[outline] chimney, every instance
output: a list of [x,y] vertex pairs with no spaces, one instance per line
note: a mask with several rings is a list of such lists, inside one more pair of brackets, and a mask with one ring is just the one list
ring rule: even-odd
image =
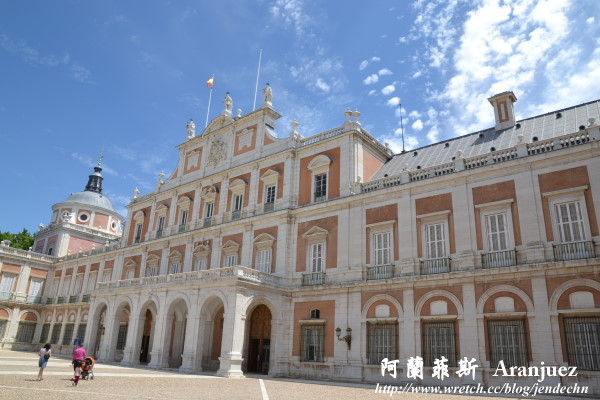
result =
[[508,91],[492,96],[488,100],[494,108],[495,120],[496,121],[495,128],[496,131],[512,128],[515,124],[514,108],[513,105],[517,100],[517,99],[512,91]]

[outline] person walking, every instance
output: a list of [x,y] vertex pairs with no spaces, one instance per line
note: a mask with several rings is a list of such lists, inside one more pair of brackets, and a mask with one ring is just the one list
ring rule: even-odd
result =
[[86,351],[80,343],[78,346],[73,352],[73,361],[72,361],[74,368],[74,377],[73,382],[74,380],[73,386],[78,386],[78,383],[81,376],[81,367],[86,355]]
[[39,362],[38,362],[40,370],[39,371],[38,376],[36,380],[40,381],[43,380],[43,374],[44,370],[46,367],[51,354],[51,346],[48,342],[44,347],[41,348],[38,354],[39,358]]

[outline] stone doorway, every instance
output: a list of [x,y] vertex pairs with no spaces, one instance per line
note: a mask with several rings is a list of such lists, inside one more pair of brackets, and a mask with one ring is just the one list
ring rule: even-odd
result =
[[268,374],[270,358],[270,347],[271,325],[272,316],[268,307],[264,305],[259,305],[253,312],[250,321],[250,325],[249,338],[247,350],[247,371],[257,373]]

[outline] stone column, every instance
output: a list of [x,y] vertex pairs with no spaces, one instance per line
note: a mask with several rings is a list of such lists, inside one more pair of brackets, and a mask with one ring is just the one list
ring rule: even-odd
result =
[[529,328],[531,341],[532,357],[534,364],[544,361],[546,365],[556,365],[556,360],[554,352],[551,321],[549,317],[550,313],[548,301],[548,295],[545,277],[535,277],[531,279],[533,299],[535,310],[532,314],[534,318],[529,318]]
[[[486,359],[485,352],[481,353],[479,343],[480,336],[478,331],[477,308],[477,304],[475,290],[475,284],[472,282],[462,284],[463,304],[463,318],[461,322],[459,315],[459,322],[460,350],[459,359],[466,357],[470,360],[474,358],[479,361]],[[482,368],[476,369],[476,376],[475,381],[482,382]],[[465,384],[473,382],[470,376],[465,375],[464,380]],[[481,362],[477,364],[482,367]]]
[[253,248],[253,232],[251,224],[246,224],[244,227],[240,258],[237,264],[250,268],[252,268],[254,264],[254,260],[252,260]]
[[[459,183],[458,181],[452,193],[452,215],[454,230],[454,237],[456,252],[451,270],[466,270],[475,268],[475,254],[473,250],[477,248],[475,237],[472,231],[474,226],[473,203],[469,188],[465,182]],[[447,233],[451,236],[451,231]]]
[[201,366],[197,364],[196,356],[198,347],[202,342],[198,335],[198,328],[200,323],[200,319],[195,310],[191,310],[195,315],[188,313],[185,340],[182,356],[182,363],[179,369],[179,372],[188,373],[198,372],[202,371]]
[[18,276],[17,285],[16,284],[15,294],[22,294],[22,295],[25,299],[27,295],[27,288],[30,275],[31,267],[26,265],[23,265]]
[[203,221],[199,214],[201,199],[200,195],[201,191],[201,187],[196,187],[194,191],[194,195],[193,206],[189,218],[191,222],[191,230],[202,226]]
[[415,275],[419,274],[418,270],[419,266],[418,259],[417,243],[416,238],[421,233],[416,231],[416,213],[413,206],[414,202],[409,195],[405,195],[397,199],[398,205],[398,221],[396,226],[398,235],[398,253],[400,258],[399,263],[399,275]]
[[146,234],[145,241],[147,241],[153,239],[154,229],[154,222],[156,211],[156,198],[154,198],[151,207],[149,219],[149,225]]
[[404,312],[402,324],[401,340],[399,352],[400,360],[400,365],[406,365],[407,359],[420,354],[420,351],[417,351],[415,340],[418,325],[420,324],[419,318],[415,316],[414,303],[414,292],[412,288],[410,288],[403,291],[403,312]]
[[137,347],[135,342],[137,337],[139,337],[137,334],[141,321],[142,325],[145,319],[146,318],[141,318],[130,313],[129,319],[129,323],[126,340],[126,345],[123,351],[123,358],[121,361],[121,365],[128,366],[135,365],[139,364],[139,354],[137,354],[135,350]]
[[163,242],[163,247],[161,255],[160,263],[159,268],[158,275],[167,275],[169,270],[168,260],[169,252],[168,242],[164,241],[166,242]]
[[544,221],[544,217],[539,194],[539,183],[537,179],[530,170],[519,174],[514,175],[515,187],[518,188],[515,199],[519,216],[518,227],[513,226],[513,231],[519,228],[521,229],[522,251],[517,257],[528,263],[545,260],[544,249],[544,243],[546,240]]
[[258,198],[258,189],[259,183],[258,168],[258,164],[256,164],[252,167],[250,180],[249,185],[249,189],[248,210],[252,212],[250,215],[254,215],[258,212],[260,212],[258,207],[260,202]]
[[219,195],[219,214],[216,219],[215,223],[219,223],[227,220],[226,215],[227,217],[227,204],[229,192],[228,186],[229,186],[228,178],[226,175],[223,180],[221,185],[221,189]]
[[244,377],[241,367],[243,359],[242,353],[245,329],[245,318],[242,318],[241,306],[245,298],[243,294],[237,293],[228,293],[229,300],[227,304],[231,305],[225,310],[223,332],[220,361],[220,367],[216,374],[219,376],[233,378],[240,378]]
[[99,352],[100,358],[104,361],[113,361],[115,352],[116,345],[116,341],[118,336],[118,331],[119,327],[120,315],[114,316],[116,315],[110,316],[106,314],[105,316],[104,325],[105,330],[102,339],[102,343],[100,347]]
[[165,366],[168,361],[168,354],[165,354],[164,348],[165,338],[168,329],[167,324],[168,316],[163,312],[159,312],[156,317],[156,320],[154,332],[154,336],[150,353],[150,359],[149,367],[155,369],[159,369]]
[[192,271],[193,257],[193,247],[194,241],[193,237],[189,236],[187,240],[184,257],[183,259],[182,272],[188,272]]

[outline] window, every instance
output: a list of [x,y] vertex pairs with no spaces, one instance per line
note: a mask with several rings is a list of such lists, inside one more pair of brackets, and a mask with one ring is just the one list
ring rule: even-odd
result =
[[70,345],[72,340],[72,337],[74,329],[74,324],[66,324],[63,336],[62,345]]
[[107,282],[111,280],[112,276],[112,270],[110,269],[103,271],[102,282]]
[[181,272],[180,265],[179,263],[172,263],[171,266],[171,274],[177,274]]
[[36,324],[34,322],[30,322],[20,321],[17,332],[16,341],[19,342],[31,343],[33,341],[33,337]]
[[148,265],[147,269],[146,276],[149,277],[157,276],[158,268],[156,264],[151,264],[153,265]]
[[188,210],[182,210],[181,213],[180,219],[179,232],[184,232],[186,228],[187,221],[188,215]]
[[53,249],[54,248],[50,247],[48,249],[47,255],[52,255],[53,251]]
[[74,293],[73,294],[77,295],[81,293],[82,288],[83,284],[83,275],[81,274],[77,276],[75,283]]
[[496,214],[489,214],[485,215],[486,238],[488,251],[492,252],[503,251],[509,248],[508,232],[506,214],[504,213],[498,213]]
[[569,366],[575,366],[580,370],[600,371],[600,316],[593,316],[591,317],[569,317],[563,319]]
[[127,334],[128,326],[127,324],[120,324],[119,327],[118,335],[117,339],[116,350],[124,350],[126,343],[126,338]]
[[256,261],[257,269],[258,270],[262,272],[269,273],[271,272],[271,253],[272,253],[271,249],[262,249],[257,251]]
[[15,275],[11,274],[2,274],[2,279],[0,282],[0,293],[12,293],[14,285],[15,277]]
[[4,337],[8,320],[6,319],[0,319],[0,339],[1,341]]
[[163,215],[164,216],[160,216],[158,220],[157,233],[157,238],[163,237],[162,236],[162,235],[164,228],[165,220],[165,216]]
[[276,193],[276,187],[275,185],[271,185],[266,187],[264,211],[271,211],[274,209]]
[[500,360],[507,366],[527,366],[527,351],[524,320],[520,319],[515,320],[488,320],[488,333],[489,343],[490,363],[492,368],[496,368]]
[[135,278],[135,268],[128,268],[126,272],[126,276],[125,279],[130,280]]
[[323,201],[327,199],[327,174],[319,174],[314,176],[314,202],[318,202]]
[[207,259],[205,258],[201,258],[203,259],[196,259],[195,265],[195,269],[196,271],[205,270],[207,269]]
[[95,289],[97,278],[97,274],[95,273],[88,275],[87,289],[86,293],[89,293]]
[[428,259],[434,259],[447,257],[446,238],[446,227],[445,223],[436,223],[434,224],[429,224],[424,226],[425,236],[425,257]]
[[389,265],[391,262],[391,232],[383,232],[381,233],[375,233],[372,235],[373,245],[373,265],[377,266],[384,265]]
[[232,267],[236,265],[237,265],[237,254],[234,254],[230,255],[226,255],[225,258],[225,267]]
[[50,343],[53,344],[58,344],[61,328],[62,327],[60,323],[58,322],[56,323],[55,323],[53,327],[52,332]]
[[301,361],[310,362],[323,362],[324,342],[324,325],[301,325]]
[[[76,338],[79,338],[82,343],[83,343],[85,336],[86,329],[86,325],[87,324],[83,323],[78,326]],[[41,342],[43,342],[42,340]]]
[[210,202],[206,204],[205,213],[205,218],[212,218],[214,211],[214,202]]
[[[50,329],[50,323],[44,323],[42,327],[39,343],[47,343],[49,333]],[[2,334],[0,331],[0,339],[2,339]]]
[[320,317],[320,310],[318,309],[314,309],[310,310],[310,318],[313,319],[319,319]]
[[558,230],[558,238],[561,243],[565,243],[585,241],[586,239],[580,201],[573,201],[571,202],[555,204],[555,208],[556,222]]
[[237,219],[241,217],[241,212],[243,205],[243,195],[234,195],[233,200],[233,204],[232,219]]
[[134,243],[140,243],[142,234],[142,225],[143,224],[140,223],[136,224],[135,233]]
[[314,243],[309,245],[309,272],[323,272],[324,268],[324,243]]
[[40,297],[42,293],[43,280],[39,279],[31,279],[28,294],[28,298],[32,301],[35,299]]
[[436,359],[440,359],[443,355],[448,361],[448,366],[457,366],[456,357],[455,332],[455,323],[452,321],[446,321],[442,322],[424,322],[422,325],[422,352],[425,366],[433,366]]
[[69,293],[70,285],[71,281],[71,277],[69,276],[64,279],[62,290],[62,297],[67,297]]
[[398,339],[397,334],[397,323],[395,322],[372,322],[367,323],[367,358],[369,364],[380,364],[382,359],[387,358],[391,360],[398,358],[397,347],[397,343]]

